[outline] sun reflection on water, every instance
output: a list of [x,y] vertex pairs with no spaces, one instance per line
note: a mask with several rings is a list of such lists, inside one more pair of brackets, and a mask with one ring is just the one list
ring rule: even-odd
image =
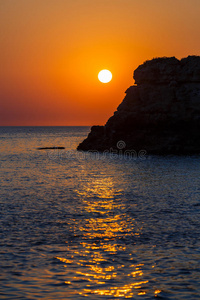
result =
[[66,282],[71,282],[71,284],[79,295],[86,296],[93,295],[117,297],[131,298],[135,295],[145,295],[148,281],[145,271],[145,267],[143,263],[134,261],[134,240],[140,236],[142,228],[139,228],[135,219],[127,214],[125,205],[121,203],[119,195],[123,192],[114,186],[112,178],[99,178],[97,177],[92,180],[81,185],[76,192],[84,205],[86,219],[80,221],[75,228],[78,239],[78,244],[71,241],[66,241],[67,249],[67,257],[56,257],[59,261],[63,263],[66,270]]
[[[112,178],[104,177],[99,177],[95,178],[94,178],[90,181],[84,182],[85,186],[77,191],[80,196],[84,196],[89,198],[94,196],[103,199],[112,199],[114,196],[116,192],[116,190],[114,190],[114,184],[112,180]],[[109,202],[107,202],[105,201],[106,206],[109,206]]]

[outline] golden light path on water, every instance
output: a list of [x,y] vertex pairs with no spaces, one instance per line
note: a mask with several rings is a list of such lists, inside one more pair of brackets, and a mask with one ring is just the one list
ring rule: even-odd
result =
[[[67,246],[67,257],[56,257],[59,261],[63,262],[66,269],[66,279],[65,283],[70,286],[72,290],[82,296],[90,297],[101,296],[106,296],[131,298],[135,295],[146,295],[149,288],[149,272],[143,262],[137,262],[135,258],[134,245],[128,245],[123,242],[134,236],[136,238],[140,236],[142,229],[138,227],[136,221],[126,215],[126,207],[120,201],[116,201],[115,195],[123,192],[115,187],[111,177],[96,176],[93,180],[85,182],[77,192],[85,205],[86,215],[96,214],[96,217],[90,217],[79,224],[79,234],[81,237],[78,247],[66,242]],[[155,296],[162,292],[153,286]],[[153,264],[150,268],[154,268]]]

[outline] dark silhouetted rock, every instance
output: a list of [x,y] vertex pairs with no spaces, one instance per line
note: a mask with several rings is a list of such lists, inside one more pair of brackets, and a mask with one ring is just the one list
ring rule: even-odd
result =
[[[138,67],[134,72],[135,85],[129,87],[126,91],[126,96],[113,115],[107,122],[105,126],[93,126],[87,138],[79,145],[77,149],[87,151],[87,150],[110,151],[111,149],[115,151],[123,151],[132,150],[136,151],[145,150],[150,154],[187,154],[200,153],[200,56],[189,56],[186,58],[179,60],[174,57],[168,58],[157,58],[146,62]],[[123,141],[123,147],[121,147],[119,141]]]

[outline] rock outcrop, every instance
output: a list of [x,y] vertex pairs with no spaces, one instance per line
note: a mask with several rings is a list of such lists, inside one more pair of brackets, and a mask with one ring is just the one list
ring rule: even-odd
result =
[[135,85],[130,87],[125,91],[126,95],[122,103],[118,106],[117,110],[104,126],[93,126],[87,138],[76,149],[86,151],[90,150],[105,151],[123,151],[132,150],[136,151],[145,150],[150,154],[187,154],[200,153],[200,56],[189,56],[178,61],[175,57],[167,58],[156,58],[146,62],[138,67],[134,72]]

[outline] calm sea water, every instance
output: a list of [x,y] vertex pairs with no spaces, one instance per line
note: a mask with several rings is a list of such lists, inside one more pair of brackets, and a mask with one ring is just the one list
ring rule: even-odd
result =
[[[172,156],[162,157],[146,155],[141,158],[125,158],[121,156],[84,153],[76,152],[76,146],[88,135],[89,127],[0,127],[0,169],[0,231],[1,239],[0,256],[0,299],[55,299],[126,299],[200,299],[200,156]],[[64,146],[65,150],[37,150],[38,147],[50,147],[52,146]]]

